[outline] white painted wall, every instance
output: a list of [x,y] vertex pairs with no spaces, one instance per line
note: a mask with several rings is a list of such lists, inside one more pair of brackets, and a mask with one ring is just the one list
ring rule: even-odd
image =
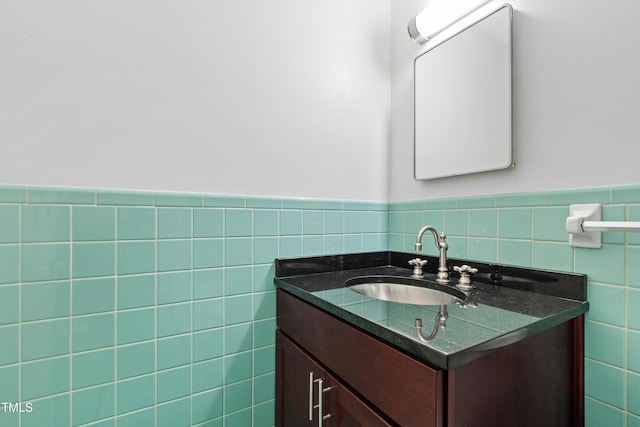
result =
[[390,87],[390,0],[191,0],[183,1],[161,0],[0,0],[0,183],[7,184],[192,191],[244,194],[386,200],[388,193],[388,159]]
[[509,170],[417,182],[413,178],[413,125],[412,74],[413,58],[424,50],[407,37],[406,24],[410,18],[436,0],[405,0],[392,2],[391,36],[392,64],[392,129],[390,163],[390,197],[391,201],[602,186],[640,183],[640,57],[637,44],[640,39],[640,3],[636,0],[617,0],[604,2],[597,0],[511,0],[514,10],[514,138],[516,167]]

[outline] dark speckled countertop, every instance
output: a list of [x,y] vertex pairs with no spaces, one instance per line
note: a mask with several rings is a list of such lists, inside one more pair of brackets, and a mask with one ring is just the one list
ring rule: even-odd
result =
[[[554,272],[460,260],[449,259],[449,269],[456,265],[469,264],[479,269],[473,280],[474,289],[468,292],[464,303],[447,305],[448,318],[444,329],[439,329],[434,339],[425,343],[419,339],[414,323],[416,318],[423,319],[423,335],[431,334],[439,307],[396,303],[366,297],[349,289],[345,284],[348,279],[361,276],[389,276],[410,277],[411,269],[407,262],[417,254],[393,252],[372,252],[331,256],[283,259],[276,260],[276,286],[340,319],[430,364],[445,369],[452,369],[497,349],[556,326],[583,314],[589,309],[586,299],[586,276],[578,274]],[[419,255],[429,263],[425,266],[425,282],[433,281],[438,263],[437,258]],[[453,285],[458,281],[454,272],[451,277]]]

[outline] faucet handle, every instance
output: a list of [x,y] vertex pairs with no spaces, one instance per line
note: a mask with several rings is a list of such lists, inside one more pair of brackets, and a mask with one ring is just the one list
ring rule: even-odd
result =
[[427,260],[423,260],[419,258],[413,258],[415,259],[411,259],[408,263],[414,266],[413,273],[411,277],[416,278],[423,278],[424,276],[422,269],[423,266],[428,262]]
[[463,265],[461,266],[454,266],[453,270],[460,273],[460,278],[456,286],[460,289],[465,290],[470,290],[474,288],[471,284],[470,275],[478,272],[478,269],[472,267],[468,265]]

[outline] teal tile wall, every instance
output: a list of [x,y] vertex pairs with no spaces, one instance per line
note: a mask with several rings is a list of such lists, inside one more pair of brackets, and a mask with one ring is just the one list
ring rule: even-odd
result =
[[[585,360],[585,389],[586,425],[591,427],[610,426],[640,426],[640,233],[603,233],[603,246],[599,249],[572,248],[568,243],[568,237],[564,227],[570,204],[591,203],[603,203],[603,217],[607,220],[640,221],[640,185],[539,193],[526,193],[463,198],[398,202],[390,204],[390,250],[413,251],[416,233],[421,225],[430,224],[448,234],[449,256],[488,262],[496,262],[531,267],[583,273],[588,274],[588,295],[590,310],[586,317]],[[425,252],[431,255],[438,255],[434,244],[424,244]]]
[[32,413],[0,413],[0,427],[57,426],[183,426],[268,427],[274,424],[275,356],[275,299],[273,258],[279,257],[382,250],[388,249],[389,213],[387,203],[220,195],[8,186],[0,186],[0,402],[32,402]]
[[[605,219],[640,221],[640,186],[633,186],[387,203],[262,197],[11,186],[0,186],[0,343],[0,401],[31,401],[34,409],[29,413],[0,415],[0,426],[209,426],[269,426],[273,424],[275,298],[273,284],[273,258],[392,249],[411,252],[418,227],[427,223],[447,232],[450,257],[586,273],[591,307],[586,323],[586,425],[640,425],[640,234],[604,233],[602,249],[571,248],[563,227],[570,203],[603,202]],[[436,256],[435,248],[427,243],[425,252]]]

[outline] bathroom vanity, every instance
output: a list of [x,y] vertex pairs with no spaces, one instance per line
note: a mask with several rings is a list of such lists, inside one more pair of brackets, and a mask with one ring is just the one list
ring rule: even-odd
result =
[[[276,260],[277,309],[276,366],[276,425],[283,426],[578,426],[584,425],[583,340],[584,314],[588,308],[585,276],[477,263],[471,264],[479,270],[472,279],[473,288],[446,308],[445,326],[434,323],[443,306],[406,304],[361,295],[344,285],[363,277],[409,278],[412,272],[408,261],[416,255],[394,252],[377,252],[332,256]],[[424,256],[427,260],[424,278],[413,284],[432,287],[439,260]],[[422,321],[427,341],[420,339],[415,323],[419,317]],[[470,263],[450,259],[451,266]],[[454,285],[457,278],[454,273],[451,278]]]

